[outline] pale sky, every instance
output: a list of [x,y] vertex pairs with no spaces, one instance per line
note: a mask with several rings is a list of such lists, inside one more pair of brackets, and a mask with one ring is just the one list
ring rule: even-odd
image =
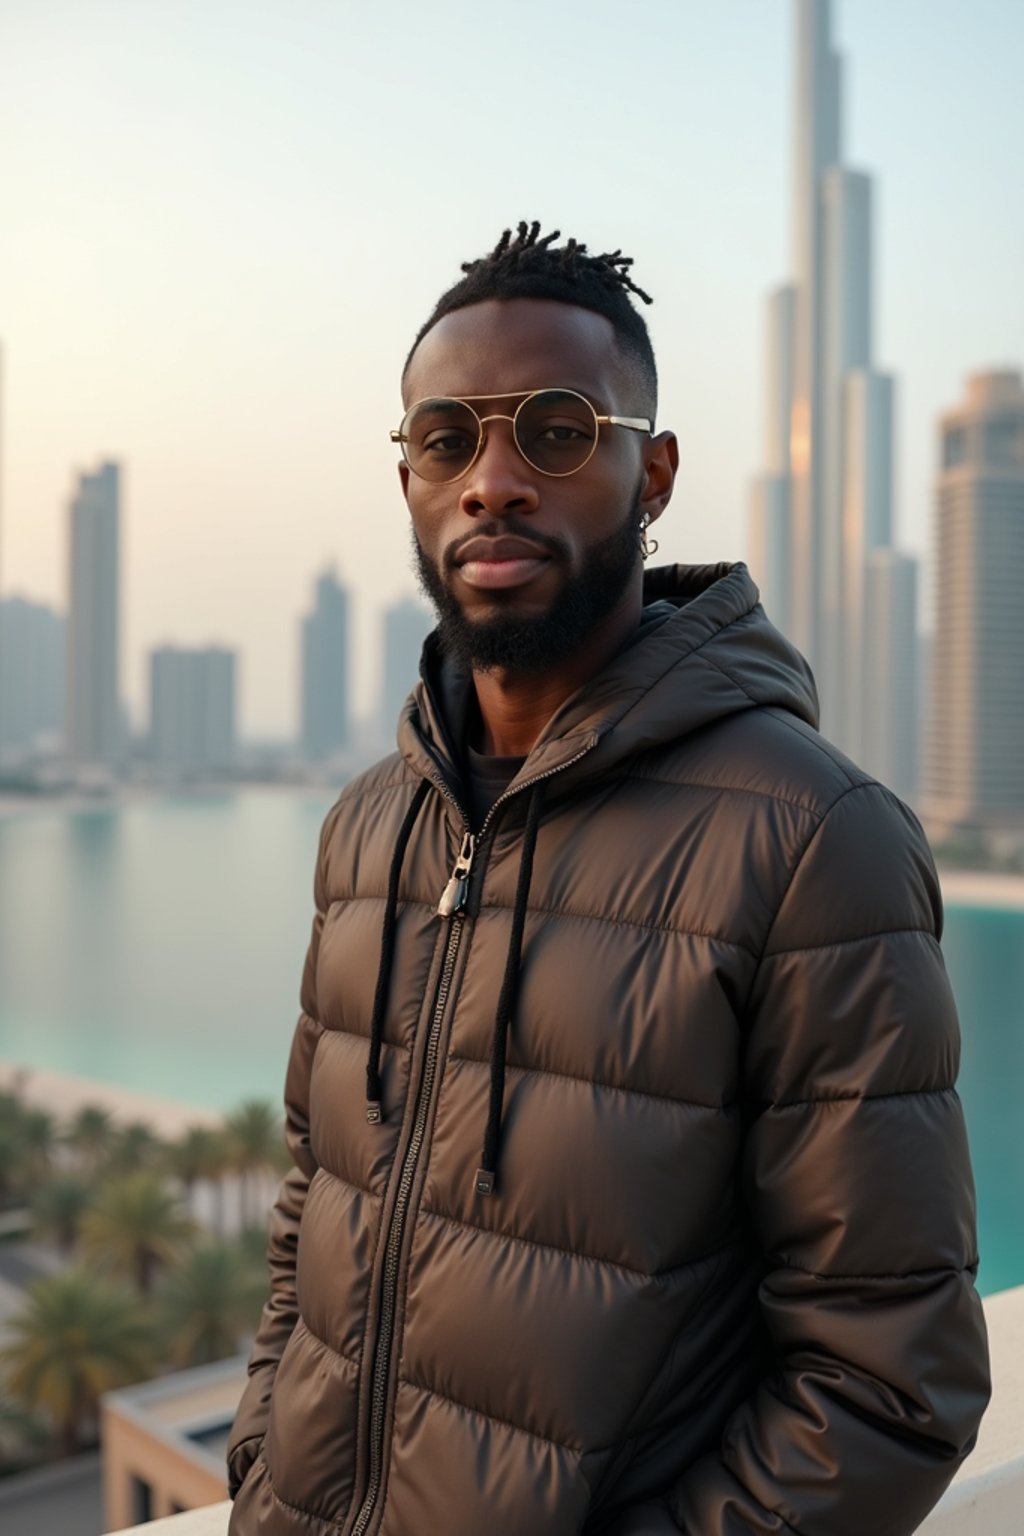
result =
[[[124,687],[136,724],[144,723],[146,649],[161,641],[227,643],[241,650],[242,729],[252,734],[294,729],[299,618],[319,569],[332,562],[356,592],[356,705],[366,706],[377,681],[376,627],[381,605],[410,591],[407,522],[387,433],[400,417],[398,375],[411,337],[463,260],[485,252],[508,223],[535,217],[602,250],[622,246],[655,302],[648,317],[663,377],[660,423],[680,432],[683,465],[673,504],[659,526],[660,562],[743,558],[749,481],[761,465],[765,293],[789,275],[792,0],[519,0],[513,5],[341,0],[0,0],[0,337],[5,353],[3,591],[65,604],[66,503],[76,471],[113,456],[124,466]],[[1019,0],[837,0],[834,31],[844,58],[844,159],[876,177],[876,364],[896,372],[900,542],[922,553],[929,536],[936,414],[959,399],[965,374],[993,365],[1024,367],[1024,198],[1022,192],[1024,4]]]

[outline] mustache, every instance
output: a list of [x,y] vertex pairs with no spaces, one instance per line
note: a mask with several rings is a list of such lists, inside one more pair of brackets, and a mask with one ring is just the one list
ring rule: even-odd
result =
[[473,540],[479,538],[518,537],[543,549],[552,559],[565,561],[569,554],[567,544],[557,536],[541,533],[528,523],[509,517],[481,524],[446,546],[442,558],[445,570],[450,571],[455,568],[462,550]]

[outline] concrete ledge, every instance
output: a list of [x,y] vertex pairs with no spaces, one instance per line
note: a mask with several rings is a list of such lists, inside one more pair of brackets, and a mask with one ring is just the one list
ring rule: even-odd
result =
[[230,1500],[217,1504],[156,1520],[123,1532],[121,1536],[225,1536],[231,1507]]
[[984,1307],[989,1334],[993,1382],[993,1399],[981,1425],[977,1446],[938,1506],[920,1528],[922,1536],[1018,1536],[1024,1526],[1024,1382],[1024,1286],[987,1297]]
[[[993,1373],[993,1398],[980,1430],[978,1445],[938,1506],[920,1528],[920,1536],[1019,1536],[1024,1525],[1024,1352],[1024,1286],[989,1297],[984,1304],[989,1331]],[[225,1536],[231,1505],[226,1502],[134,1528],[124,1536]]]

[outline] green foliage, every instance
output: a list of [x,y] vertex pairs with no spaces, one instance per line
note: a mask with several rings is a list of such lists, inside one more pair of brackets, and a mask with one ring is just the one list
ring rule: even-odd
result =
[[256,1173],[277,1170],[280,1165],[283,1130],[280,1116],[269,1102],[258,1100],[248,1100],[241,1103],[226,1121],[225,1132],[233,1167],[240,1173],[241,1182],[242,1226],[248,1226],[252,1220],[251,1207],[251,1176]]
[[57,1174],[37,1185],[30,1202],[36,1228],[40,1235],[52,1237],[65,1253],[70,1253],[76,1245],[82,1216],[92,1197],[92,1187],[82,1176],[72,1174]]
[[[98,1273],[73,1266],[28,1288],[24,1310],[9,1322],[0,1354],[0,1454],[8,1464],[33,1460],[47,1423],[56,1429],[63,1454],[78,1450],[94,1429],[98,1395],[166,1368],[202,1363],[233,1354],[256,1324],[268,1290],[265,1225],[250,1219],[251,1180],[258,1172],[283,1172],[290,1164],[278,1113],[268,1102],[242,1102],[220,1129],[194,1125],[173,1143],[163,1143],[141,1122],[118,1129],[107,1109],[88,1104],[60,1129],[45,1111],[28,1108],[18,1092],[0,1092],[0,1205],[30,1204],[37,1233],[51,1238],[69,1254],[75,1246]],[[200,1235],[176,1187],[188,1194],[200,1179],[219,1190],[227,1173],[236,1173],[241,1181],[243,1230],[237,1241]]]
[[178,1366],[206,1363],[237,1353],[243,1334],[256,1327],[267,1287],[262,1265],[258,1270],[240,1244],[216,1239],[197,1244],[180,1262],[162,1276],[155,1301],[161,1336],[170,1352],[171,1360]]
[[65,1141],[78,1155],[80,1165],[86,1173],[95,1173],[102,1164],[115,1139],[115,1127],[109,1111],[99,1105],[83,1105],[75,1115],[65,1131]]
[[49,1172],[57,1143],[57,1134],[53,1118],[46,1111],[30,1107],[17,1091],[0,1091],[0,1206],[13,1207],[26,1200],[35,1184]]
[[155,1169],[163,1158],[165,1145],[147,1123],[136,1121],[116,1130],[110,1143],[102,1169],[103,1173],[109,1175],[127,1174],[142,1169]]
[[188,1192],[198,1180],[216,1181],[231,1167],[231,1161],[224,1134],[210,1127],[198,1125],[189,1127],[179,1139],[166,1145],[162,1161],[167,1171],[181,1182]]
[[283,1139],[282,1123],[278,1112],[269,1102],[260,1100],[246,1100],[227,1119],[225,1129],[228,1143],[233,1152],[235,1166],[241,1169],[261,1169],[272,1166]]
[[83,1253],[116,1274],[133,1280],[143,1295],[150,1293],[158,1266],[175,1260],[195,1230],[194,1225],[183,1211],[179,1200],[155,1173],[145,1168],[113,1178],[101,1187],[92,1205],[83,1215],[81,1226]]
[[153,1362],[151,1331],[147,1319],[130,1295],[94,1274],[75,1268],[37,1281],[28,1289],[25,1308],[6,1322],[7,1341],[0,1350],[0,1364],[8,1394],[31,1413],[43,1413],[56,1427],[64,1454],[71,1454],[81,1447],[83,1426],[94,1419],[101,1393],[147,1377]]

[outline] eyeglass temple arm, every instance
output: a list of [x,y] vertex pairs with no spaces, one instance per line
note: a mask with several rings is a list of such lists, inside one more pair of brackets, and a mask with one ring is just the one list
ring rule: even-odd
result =
[[627,417],[611,415],[600,415],[595,413],[595,419],[599,424],[603,423],[622,426],[630,429],[650,433],[654,430],[651,421],[645,418]]

